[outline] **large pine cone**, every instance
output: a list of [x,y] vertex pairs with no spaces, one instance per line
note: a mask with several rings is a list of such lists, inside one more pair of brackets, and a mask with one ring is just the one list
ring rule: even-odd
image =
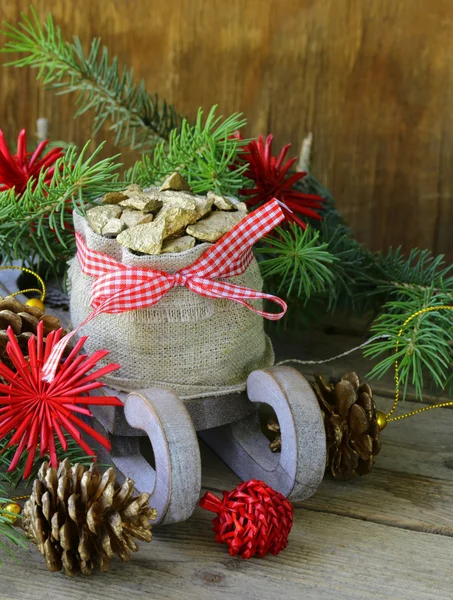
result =
[[97,563],[101,571],[108,571],[111,558],[116,554],[124,561],[130,560],[130,551],[137,551],[138,547],[132,537],[148,542],[152,539],[150,520],[156,519],[156,511],[148,506],[149,494],[143,493],[134,499],[134,482],[127,478],[122,486],[116,483],[114,470],[110,467],[102,476],[94,462],[88,470],[82,464],[71,465],[67,458],[60,464],[58,471],[45,463],[41,466],[38,477],[34,482],[32,494],[24,507],[22,523],[26,536],[36,544],[45,558],[49,571],[59,571],[64,567],[67,575],[74,576],[79,569],[84,575],[89,575]]
[[376,407],[372,397],[372,391],[368,383],[360,384],[359,376],[355,372],[345,373],[336,385],[330,384],[319,375],[315,375],[315,382],[313,386],[322,410],[326,429],[327,449],[327,462],[326,467],[337,480],[349,480],[357,474],[362,475],[369,473],[375,462],[375,458],[380,450],[380,432],[377,421]]
[[41,320],[44,324],[44,340],[51,331],[59,329],[61,326],[59,319],[52,315],[45,314],[40,308],[26,305],[21,303],[15,298],[11,296],[3,298],[0,295],[0,361],[10,368],[14,369],[12,364],[6,353],[6,347],[8,340],[6,331],[10,325],[14,333],[22,350],[27,354],[27,344],[31,336],[37,332],[37,326]]

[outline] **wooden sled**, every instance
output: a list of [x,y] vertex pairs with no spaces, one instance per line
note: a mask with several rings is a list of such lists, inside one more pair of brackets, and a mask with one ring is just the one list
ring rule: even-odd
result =
[[[218,397],[192,399],[183,401],[173,392],[160,388],[150,388],[125,395],[125,408],[92,406],[93,413],[112,444],[111,453],[98,456],[101,462],[113,462],[120,476],[133,478],[138,491],[151,493],[150,503],[159,512],[156,523],[167,524],[185,520],[192,514],[200,497],[202,468],[197,433],[242,480],[254,478],[262,480],[292,500],[302,500],[312,495],[320,484],[324,475],[326,446],[324,424],[317,400],[308,382],[297,370],[283,365],[263,370],[253,371],[248,377],[247,392]],[[269,448],[269,442],[259,428],[258,403],[266,403],[274,409],[280,425],[282,437],[282,453],[272,453]],[[151,441],[154,457],[154,468],[144,454],[143,447],[147,437]]]

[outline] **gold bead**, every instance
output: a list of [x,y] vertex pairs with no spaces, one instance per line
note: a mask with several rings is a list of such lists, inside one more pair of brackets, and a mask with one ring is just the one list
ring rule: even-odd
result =
[[27,300],[25,303],[26,306],[35,307],[39,308],[42,312],[45,312],[45,307],[43,302],[38,298],[34,298]]
[[16,515],[20,515],[22,511],[22,506],[17,503],[9,503],[6,505],[2,506],[2,511],[6,511],[10,513],[14,513],[14,515],[11,514],[3,514],[3,517],[13,523],[17,522],[18,516],[14,516]]
[[384,412],[380,411],[376,411],[377,423],[379,430],[382,431],[387,425],[387,418]]

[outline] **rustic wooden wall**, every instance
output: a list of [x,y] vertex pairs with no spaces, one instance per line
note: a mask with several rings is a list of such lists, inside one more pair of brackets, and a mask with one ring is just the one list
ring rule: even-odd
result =
[[[179,110],[193,116],[198,106],[208,107],[217,102],[222,112],[243,111],[249,119],[248,133],[274,132],[278,146],[291,141],[297,154],[301,139],[310,129],[315,135],[314,172],[333,190],[339,205],[360,239],[377,249],[402,243],[407,248],[418,244],[453,256],[453,202],[453,39],[453,0],[190,0],[40,0],[35,3],[42,18],[50,11],[66,33],[78,35],[86,44],[94,36],[101,36],[114,56],[131,65],[148,86],[176,105]],[[53,137],[83,143],[89,134],[89,118],[72,121],[73,97],[57,98],[35,83],[32,71],[0,69],[0,125],[11,138],[22,125],[32,129],[38,115],[50,118]],[[2,19],[15,23],[21,10],[28,11],[29,0],[0,0]]]

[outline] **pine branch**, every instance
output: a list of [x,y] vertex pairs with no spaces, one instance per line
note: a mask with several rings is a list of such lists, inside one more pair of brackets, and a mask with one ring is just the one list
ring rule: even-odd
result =
[[[0,548],[16,560],[18,559],[10,547],[12,544],[18,547],[27,548],[27,539],[13,524],[11,519],[17,517],[17,515],[8,511],[3,508],[0,508]],[[7,497],[6,496],[6,491],[3,486],[0,485],[0,507],[8,504],[14,501]],[[0,560],[0,565],[2,564]]]
[[109,130],[115,132],[115,143],[129,145],[132,149],[150,150],[158,141],[168,139],[170,131],[179,126],[181,118],[170,105],[147,92],[143,79],[137,85],[134,81],[133,69],[124,68],[120,70],[117,59],[110,60],[108,50],[98,37],[91,42],[90,53],[86,54],[79,39],[75,36],[73,43],[64,40],[60,28],[56,27],[50,14],[42,26],[34,9],[31,8],[31,19],[22,13],[22,19],[16,27],[4,22],[4,34],[8,41],[2,51],[8,53],[19,53],[21,57],[8,63],[12,66],[38,69],[37,78],[42,79],[45,85],[61,94],[76,92],[78,96],[76,117],[90,110],[94,111],[93,133],[98,132],[108,120],[110,123]]
[[411,289],[423,291],[431,289],[440,293],[446,288],[453,289],[453,266],[445,264],[444,255],[435,256],[428,250],[412,249],[406,259],[400,246],[396,250],[390,249],[386,254],[379,252],[375,254],[371,267],[364,275],[364,280],[374,287],[371,293],[380,294],[398,293],[407,289]]
[[103,145],[99,146],[91,156],[86,157],[89,142],[78,155],[75,147],[70,147],[65,156],[59,159],[55,166],[55,172],[49,184],[45,182],[46,171],[41,172],[38,181],[30,180],[25,191],[18,197],[12,189],[0,193],[0,238],[2,261],[8,263],[14,260],[21,260],[27,263],[39,260],[52,268],[59,261],[67,259],[76,250],[72,226],[72,208],[84,214],[86,204],[92,202],[105,193],[123,187],[117,180],[117,171],[120,165],[114,162],[115,158],[96,161]]
[[336,259],[328,252],[326,243],[319,243],[319,233],[309,227],[304,231],[297,225],[291,224],[287,230],[276,228],[272,236],[266,237],[264,245],[258,247],[257,252],[262,274],[269,286],[274,282],[276,286],[276,293],[284,292],[285,297],[295,296],[302,299],[305,303],[313,293],[324,291],[333,283],[333,274],[331,268]]
[[441,292],[435,292],[433,288],[424,290],[407,288],[400,291],[398,299],[389,301],[383,308],[383,312],[374,322],[371,331],[378,336],[385,334],[389,338],[372,341],[364,350],[364,355],[369,358],[383,357],[373,368],[368,376],[381,378],[385,373],[394,369],[394,360],[398,359],[400,383],[404,398],[409,384],[414,385],[418,397],[422,400],[427,375],[432,380],[438,389],[445,390],[451,373],[450,344],[453,332],[453,319],[450,312],[444,311],[425,313],[415,318],[404,330],[399,342],[398,354],[394,354],[398,333],[408,317],[421,309],[434,306],[451,305],[453,301],[453,293],[446,289]]
[[[7,470],[12,460],[18,446],[8,446],[13,433],[0,441],[0,488],[13,490],[23,483],[22,475],[24,471],[27,457],[24,453],[21,458],[15,470],[10,473]],[[73,464],[80,463],[88,466],[93,462],[94,456],[88,456],[69,434],[64,433],[67,444],[65,451],[57,437],[56,442],[56,453],[61,461],[68,457]],[[32,472],[30,476],[25,483],[26,486],[30,486],[35,478],[43,462],[51,460],[47,454],[41,457],[39,448],[37,448],[34,460]]]
[[168,143],[161,142],[156,148],[151,156],[145,155],[125,175],[126,180],[146,187],[157,184],[174,171],[179,171],[187,180],[195,193],[205,193],[211,189],[220,194],[228,194],[235,195],[244,183],[243,174],[247,167],[236,165],[236,156],[245,142],[231,136],[246,123],[237,112],[226,118],[215,116],[216,106],[213,106],[203,124],[203,111],[199,109],[195,124],[191,125],[185,118],[182,123],[180,130],[172,130]]

